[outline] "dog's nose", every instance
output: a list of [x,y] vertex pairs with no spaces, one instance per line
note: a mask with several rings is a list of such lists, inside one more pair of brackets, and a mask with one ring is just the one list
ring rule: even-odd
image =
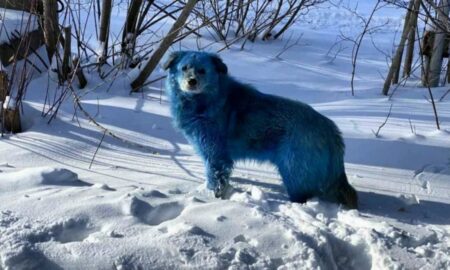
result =
[[195,79],[189,79],[188,82],[189,86],[195,86],[197,84],[197,80]]

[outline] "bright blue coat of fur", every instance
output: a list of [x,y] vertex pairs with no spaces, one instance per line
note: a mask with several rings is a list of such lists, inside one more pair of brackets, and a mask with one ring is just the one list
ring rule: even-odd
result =
[[[333,122],[306,104],[280,97],[259,92],[249,85],[243,84],[228,76],[226,65],[216,55],[200,52],[173,52],[164,67],[170,71],[165,85],[170,98],[172,115],[176,126],[181,130],[203,159],[206,167],[207,187],[215,191],[216,196],[222,196],[230,177],[234,162],[241,160],[269,161],[277,166],[290,199],[295,202],[304,202],[308,199],[315,196],[329,201],[341,203],[355,209],[357,205],[356,191],[348,184],[344,169],[344,143],[339,131]],[[186,81],[193,78],[199,83],[195,87],[186,89]]]

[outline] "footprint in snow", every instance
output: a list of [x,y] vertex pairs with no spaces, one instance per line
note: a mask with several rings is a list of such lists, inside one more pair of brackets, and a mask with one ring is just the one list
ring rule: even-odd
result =
[[216,236],[207,232],[201,228],[197,226],[192,226],[187,232],[188,234],[201,236],[202,237],[212,238],[216,238]]
[[8,192],[38,187],[47,186],[91,186],[91,184],[79,180],[77,174],[69,170],[64,168],[42,167],[35,168],[28,168],[13,172],[5,172],[0,175],[0,191]]
[[134,196],[132,196],[126,199],[125,199],[122,205],[122,210],[124,214],[131,215],[137,218],[142,222],[152,226],[155,226],[167,221],[177,218],[181,213],[184,209],[184,205],[183,205],[178,202],[171,202],[163,203],[153,206],[145,201]]
[[97,183],[95,184],[91,187],[101,189],[107,191],[116,191],[116,189],[115,188],[111,188],[111,187],[105,184],[101,183]]
[[150,191],[144,192],[141,194],[143,197],[150,198],[167,198],[169,197],[165,194],[157,190],[152,190]]
[[70,218],[70,219],[64,221],[54,225],[50,231],[53,236],[54,240],[61,243],[80,242],[87,238],[93,233],[97,231],[97,229],[89,224],[88,220],[83,218],[79,219]]

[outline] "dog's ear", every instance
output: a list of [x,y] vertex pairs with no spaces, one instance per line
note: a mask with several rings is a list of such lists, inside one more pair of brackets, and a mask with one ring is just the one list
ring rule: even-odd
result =
[[183,52],[172,52],[169,57],[168,57],[166,61],[162,66],[164,70],[166,70],[176,63],[181,57],[182,53]]
[[212,61],[215,66],[218,73],[227,75],[228,69],[226,65],[225,65],[220,57],[216,55],[211,55],[211,57]]

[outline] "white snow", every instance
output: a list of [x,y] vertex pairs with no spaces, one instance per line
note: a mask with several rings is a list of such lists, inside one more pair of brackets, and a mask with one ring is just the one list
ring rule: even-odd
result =
[[[228,199],[220,200],[205,188],[202,162],[182,135],[172,127],[167,99],[162,91],[162,80],[152,84],[142,93],[129,95],[130,74],[120,73],[114,82],[104,82],[92,72],[87,74],[90,89],[80,91],[83,107],[100,123],[123,140],[116,140],[107,135],[99,148],[102,133],[77,110],[75,118],[73,99],[69,96],[59,109],[57,117],[50,124],[40,115],[46,95],[57,98],[62,90],[45,74],[35,78],[30,84],[24,106],[23,117],[33,120],[25,132],[0,138],[0,269],[347,269],[450,269],[450,96],[437,103],[442,131],[436,131],[432,108],[416,77],[397,89],[391,99],[380,94],[387,68],[384,54],[377,49],[390,53],[396,30],[401,29],[403,11],[390,7],[382,8],[373,20],[381,26],[387,18],[390,22],[374,35],[375,49],[368,37],[361,49],[355,81],[355,98],[350,94],[351,46],[332,59],[327,53],[342,28],[349,34],[358,34],[358,27],[350,27],[358,20],[341,8],[329,7],[312,11],[292,29],[296,36],[303,35],[300,43],[276,58],[287,40],[250,43],[241,52],[238,45],[220,53],[231,74],[238,79],[252,84],[262,91],[306,102],[335,121],[342,131],[346,144],[346,169],[350,182],[357,188],[360,200],[360,210],[345,210],[336,205],[313,199],[305,204],[290,203],[276,171],[270,164],[240,163],[233,174]],[[360,1],[359,11],[367,15],[376,1]],[[385,120],[391,104],[393,112],[377,138],[373,133]],[[197,41],[193,38],[182,41],[182,48],[195,50]],[[437,100],[447,91],[446,87],[432,89]],[[123,26],[117,23],[114,32]]]
[[25,12],[13,10],[5,9],[0,6],[0,44],[7,42],[15,37],[13,35],[19,36],[37,29],[38,28],[38,24],[36,16]]
[[13,97],[9,96],[6,96],[4,102],[3,100],[2,105],[3,109],[14,109],[16,106],[16,101]]
[[25,169],[15,172],[7,172],[0,174],[0,189],[4,192],[14,192],[23,189],[27,189],[40,186],[47,185],[76,185],[77,182],[81,183],[78,179],[76,174],[69,170],[62,168],[50,168],[52,167],[44,168],[38,167],[36,168],[29,168]]
[[96,54],[99,56],[102,56],[104,52],[105,42],[100,42],[99,40],[98,46],[96,50]]

